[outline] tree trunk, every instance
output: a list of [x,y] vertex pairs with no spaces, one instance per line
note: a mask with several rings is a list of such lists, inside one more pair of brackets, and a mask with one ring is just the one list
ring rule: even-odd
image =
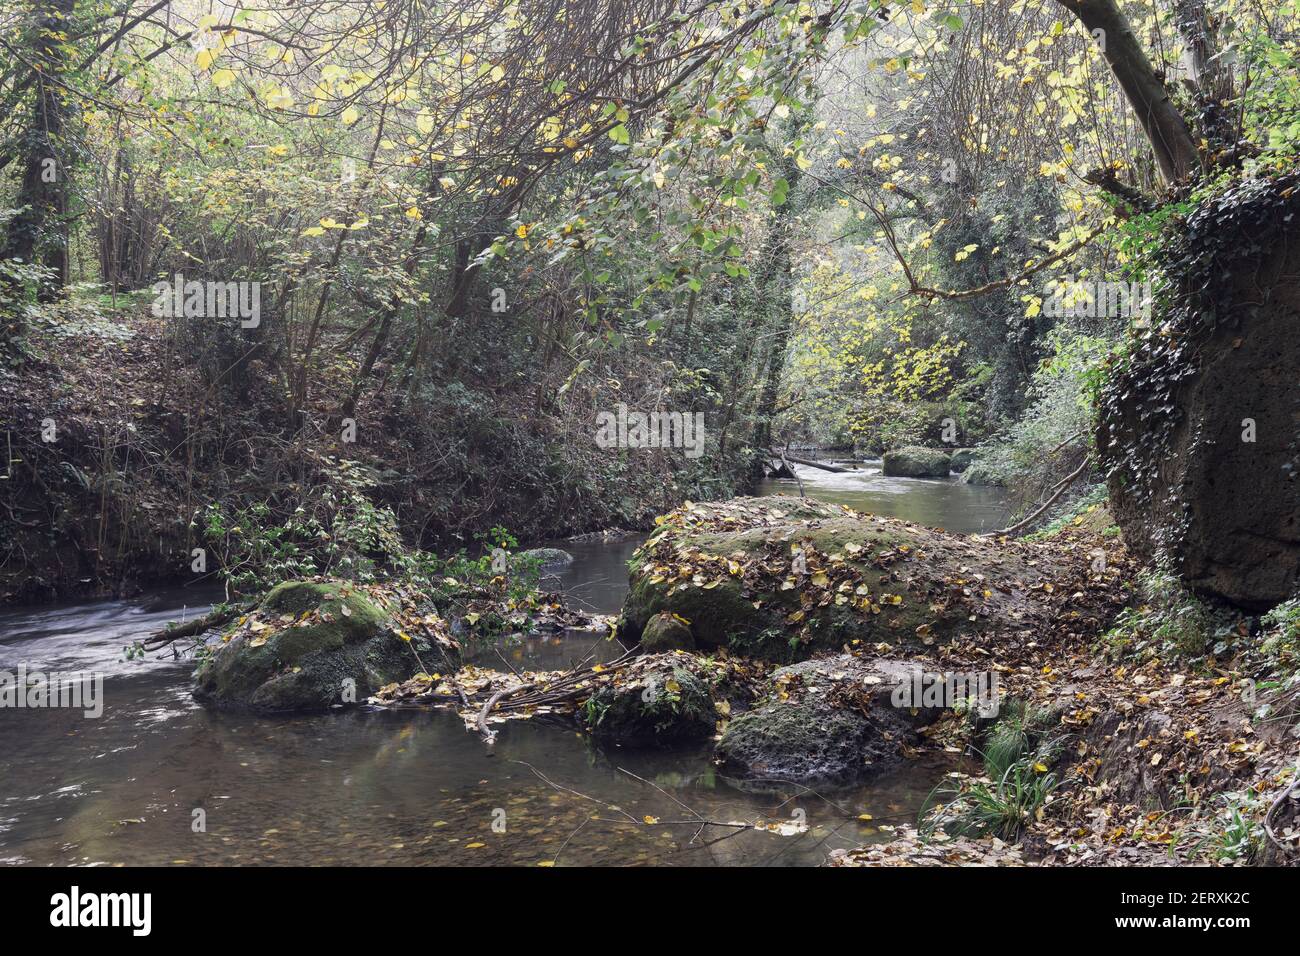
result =
[[[775,414],[786,354],[795,319],[792,301],[792,230],[795,214],[792,198],[776,209],[769,245],[770,263],[760,290],[761,301],[771,317],[766,330],[770,336],[764,377],[755,412],[752,446],[763,451],[754,457],[751,467],[751,479],[756,481],[762,477],[763,462],[772,439],[772,420]],[[794,162],[788,159],[780,168],[789,185],[788,193],[794,192],[800,177],[800,170]]]
[[1169,183],[1189,180],[1200,170],[1201,163],[1194,139],[1185,119],[1171,101],[1163,82],[1156,74],[1116,0],[1057,0],[1060,5],[1071,12],[1096,39],[1125,96],[1141,124],[1152,149],[1163,180]]
[[30,124],[21,144],[22,171],[16,205],[22,210],[10,221],[0,259],[19,259],[26,263],[40,262],[53,272],[49,280],[41,284],[40,299],[51,300],[68,282],[68,224],[66,218],[66,186],[67,168],[63,137],[68,108],[66,91],[58,83],[58,78],[66,74],[67,54],[63,40],[76,0],[37,0],[34,9],[35,16],[28,46],[37,72]]

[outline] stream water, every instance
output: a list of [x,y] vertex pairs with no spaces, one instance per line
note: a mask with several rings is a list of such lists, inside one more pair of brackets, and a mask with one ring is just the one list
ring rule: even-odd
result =
[[[216,592],[162,591],[137,600],[54,605],[0,613],[0,670],[91,671],[104,674],[104,714],[91,720],[81,710],[0,708],[0,863],[37,865],[232,864],[515,864],[816,865],[834,848],[888,838],[890,825],[913,821],[922,802],[950,764],[939,756],[910,762],[865,786],[816,794],[800,787],[756,792],[715,772],[706,746],[667,752],[598,748],[569,722],[513,721],[503,724],[491,751],[454,713],[357,709],[312,716],[263,717],[208,711],[190,699],[191,662],[165,653],[129,660],[123,650],[170,621],[202,613]],[[808,494],[957,531],[987,529],[1006,517],[999,492],[947,482],[883,478],[864,472],[839,476],[800,467]],[[641,539],[635,537],[563,543],[576,560],[557,574],[557,583],[580,607],[615,613],[626,589],[626,561]],[[518,669],[559,668],[588,656],[615,656],[622,648],[584,631],[507,643],[480,656],[481,664],[499,666],[498,653]],[[712,829],[698,839],[694,815],[714,820],[807,822],[796,835]],[[795,482],[774,482],[764,493],[798,493]]]

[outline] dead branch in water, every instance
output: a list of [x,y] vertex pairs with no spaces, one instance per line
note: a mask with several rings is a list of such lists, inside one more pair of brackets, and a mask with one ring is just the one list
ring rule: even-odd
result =
[[146,651],[155,650],[182,638],[195,636],[209,629],[219,627],[251,610],[253,604],[244,604],[233,607],[211,611],[207,614],[188,622],[171,625],[140,642]]

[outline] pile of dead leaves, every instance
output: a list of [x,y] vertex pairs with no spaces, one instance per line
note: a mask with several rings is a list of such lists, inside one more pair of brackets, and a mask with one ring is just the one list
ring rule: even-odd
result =
[[865,845],[854,849],[838,849],[830,852],[828,865],[840,867],[926,867],[981,866],[1020,867],[1027,865],[1019,847],[994,837],[976,839],[952,837],[940,830],[923,837],[912,827],[902,826],[891,831],[891,842]]

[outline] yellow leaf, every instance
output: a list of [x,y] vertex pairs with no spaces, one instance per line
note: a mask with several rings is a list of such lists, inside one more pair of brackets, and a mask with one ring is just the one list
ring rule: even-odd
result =
[[643,817],[644,822],[648,825],[652,825],[659,822],[659,818],[649,815]]
[[219,89],[224,89],[231,85],[235,78],[234,72],[228,69],[221,69],[214,72],[211,76],[212,83]]
[[354,124],[359,118],[359,112],[353,107],[347,107],[341,115],[341,119],[344,124],[350,126]]

